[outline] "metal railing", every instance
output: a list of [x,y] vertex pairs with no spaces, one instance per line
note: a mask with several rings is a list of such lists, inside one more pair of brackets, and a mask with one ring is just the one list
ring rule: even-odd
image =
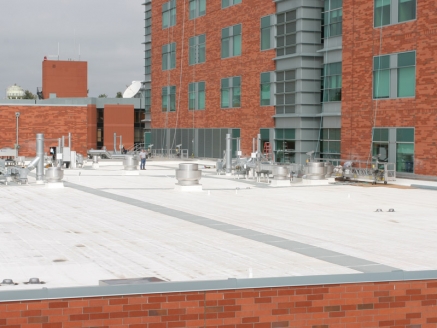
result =
[[173,158],[188,159],[188,149],[152,149],[151,151],[151,155],[152,157],[161,158]]

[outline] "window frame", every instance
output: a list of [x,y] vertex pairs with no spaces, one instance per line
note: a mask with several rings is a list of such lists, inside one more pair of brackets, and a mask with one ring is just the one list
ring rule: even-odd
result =
[[[195,19],[206,15],[206,0],[190,0],[189,3],[189,20],[193,20]],[[192,16],[191,5],[193,2],[195,7],[195,12],[194,16]],[[200,11],[200,4],[203,3],[204,5],[205,10],[203,14]]]
[[[335,102],[341,102],[342,80],[342,62],[337,62],[333,63],[329,63],[325,64],[323,68],[322,81],[322,103]],[[340,77],[339,80],[340,87],[334,88],[328,87],[326,86],[330,86],[330,81],[329,83],[331,77]],[[330,91],[334,91],[332,90],[340,90],[340,94],[339,99],[335,100],[330,100]],[[338,65],[340,66],[340,70],[339,74],[331,74],[332,69],[331,66],[333,65]],[[328,98],[326,101],[325,98],[326,92],[328,92]]]
[[[176,25],[176,0],[170,0],[162,5],[162,12],[161,16],[162,22],[162,29],[166,29]],[[168,25],[165,25],[165,16],[167,16],[168,14]]]
[[[296,9],[276,14],[276,39],[275,43],[276,55],[278,57],[292,55],[296,53],[297,39],[297,10]],[[287,38],[294,39],[294,43],[287,44]],[[294,25],[294,31],[291,27],[291,33],[288,29],[288,24]],[[282,22],[281,19],[280,19],[284,14],[284,19]],[[283,39],[283,46],[281,44],[282,42],[279,40]],[[281,29],[283,29],[284,33],[280,34],[281,33]],[[290,19],[288,19],[288,15],[290,15]]]
[[[372,84],[372,100],[398,99],[411,98],[416,98],[417,78],[417,50],[411,50],[402,52],[386,54],[373,57]],[[414,95],[403,96],[399,96],[399,70],[407,67],[414,67]],[[389,83],[388,91],[389,93],[388,97],[375,97],[375,72],[388,71],[390,76],[388,77]],[[409,53],[414,53],[414,65],[399,66],[399,55],[407,54]],[[380,58],[378,66],[381,67],[383,57],[388,57],[388,67],[381,69],[375,69],[375,65],[377,58]]]
[[[189,51],[188,61],[190,66],[205,63],[206,61],[206,34],[199,34],[201,35],[194,36],[190,38],[188,43]],[[204,60],[203,61],[199,61],[200,56],[199,55],[202,51]],[[195,58],[194,62],[191,61],[192,57],[192,51],[193,51]],[[205,42],[201,43],[200,44],[201,37],[203,37]],[[193,45],[191,45],[191,40],[194,40]]]
[[[189,111],[198,110],[205,110],[206,106],[206,82],[204,81],[199,81],[197,82],[193,82],[189,83],[188,88],[188,109]],[[203,108],[202,109],[199,105],[200,96],[202,91],[203,91]],[[191,95],[193,94],[194,96],[194,108],[191,107],[191,99],[192,101]],[[192,91],[191,92],[190,88],[193,87]],[[203,90],[202,89],[201,91],[201,86],[203,86]]]
[[[334,0],[325,0],[325,3],[323,15],[323,31],[324,29],[323,38],[325,39],[333,37],[342,36],[342,24],[343,8],[343,4],[339,7],[332,8],[332,3]],[[333,36],[330,32],[331,30],[331,26],[335,24],[337,24],[340,26],[339,30],[340,30],[339,34],[334,34]],[[331,20],[332,19],[331,14],[334,12],[338,12],[341,14],[336,17],[340,19],[332,24]],[[342,3],[342,0],[336,0],[337,1],[341,1]],[[328,6],[325,5],[328,4]]]
[[166,44],[162,46],[162,71],[166,71],[171,70],[176,68],[176,42],[171,42],[173,43]]
[[[176,110],[176,86],[164,86],[163,88],[162,86],[161,97],[161,111],[164,112],[175,112]],[[164,101],[166,104],[165,108],[164,106]]]
[[[242,0],[223,0],[221,2],[221,9],[223,9],[231,7],[235,5],[241,4],[242,2]],[[228,3],[228,5],[224,5],[224,3],[227,1]]]
[[[276,74],[275,85],[275,113],[278,114],[295,114],[296,98],[296,86],[297,80],[296,75],[297,73],[295,68],[291,70],[286,70],[276,71],[275,76]],[[294,100],[293,103],[286,103],[286,99],[287,95],[292,96]],[[287,89],[293,85],[294,86],[292,91]],[[283,111],[280,113],[278,111],[281,106]],[[291,74],[290,79],[287,78],[287,74]],[[280,99],[281,96],[283,96],[283,103]],[[283,79],[280,78],[283,73]],[[291,111],[286,108],[290,107]]]
[[406,20],[401,21],[399,17],[400,13],[400,1],[403,1],[401,0],[388,0],[390,4],[389,3],[390,10],[389,8],[390,14],[389,23],[386,24],[376,25],[376,5],[378,1],[385,1],[383,0],[374,0],[373,5],[373,27],[376,28],[381,28],[387,26],[393,25],[400,24],[417,20],[417,0],[411,0],[414,1],[414,18]]
[[[275,48],[275,40],[276,40],[275,35],[276,15],[273,15],[275,14],[267,16],[261,17],[260,22],[260,50],[263,51],[270,50]],[[268,31],[269,39],[269,47],[267,48],[263,48],[263,31]],[[263,21],[267,18],[269,18],[269,24],[267,27],[263,27]]]
[[[263,107],[270,106],[274,106],[275,94],[274,90],[275,88],[275,73],[274,71],[270,71],[268,72],[264,72],[260,73],[260,106]],[[269,87],[269,104],[263,104],[263,97],[262,99],[263,91],[263,86],[265,86],[266,85],[270,86]],[[263,83],[263,74],[265,78],[268,74],[269,77],[269,81]]]
[[[242,55],[242,23],[222,28],[221,41],[221,59],[225,59],[240,56]],[[235,51],[234,42],[235,44],[235,38],[237,37],[240,36],[239,46],[239,50],[240,52],[236,54]],[[228,41],[228,56],[223,57],[224,41]],[[230,31],[229,32],[228,36],[224,36],[226,30]],[[239,28],[239,33],[234,31],[238,26]]]
[[[231,76],[233,77],[222,78],[221,80],[220,91],[220,108],[223,109],[241,108],[241,79],[242,81],[241,76]],[[223,107],[223,94],[225,90],[228,90],[228,107]],[[236,96],[236,92],[238,89],[238,106],[234,106],[234,99]],[[238,86],[234,86],[234,79],[239,79]],[[228,86],[226,87],[223,86],[223,82],[227,80],[228,82]]]

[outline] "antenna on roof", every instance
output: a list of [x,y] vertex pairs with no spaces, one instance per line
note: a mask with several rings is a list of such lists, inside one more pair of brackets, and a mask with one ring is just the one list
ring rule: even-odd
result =
[[123,98],[132,98],[140,91],[141,87],[141,81],[133,81],[131,85],[125,90],[123,94]]

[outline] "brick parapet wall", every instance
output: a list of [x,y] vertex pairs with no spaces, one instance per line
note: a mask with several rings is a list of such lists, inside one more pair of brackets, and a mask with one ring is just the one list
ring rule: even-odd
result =
[[[437,169],[437,136],[434,132],[437,121],[437,111],[434,106],[437,101],[437,80],[435,55],[437,51],[437,42],[435,37],[437,33],[437,2],[433,0],[417,1],[417,20],[409,22],[378,28],[373,28],[373,2],[366,0],[356,0],[343,2],[343,54],[342,121],[342,158],[348,158],[360,160],[367,160],[371,151],[372,127],[414,127],[416,132],[415,137],[415,173],[422,175],[436,175]],[[416,98],[394,99],[384,99],[376,101],[372,100],[373,57],[379,55],[416,50]]]
[[36,156],[36,133],[44,133],[45,141],[44,151],[49,155],[49,147],[58,145],[58,137],[67,136],[71,131],[73,150],[85,155],[87,150],[87,106],[46,106],[42,105],[38,106],[32,105],[0,105],[0,148],[8,147],[13,148],[16,140],[16,123],[15,112],[20,112],[19,125],[19,155],[31,157]]
[[0,303],[0,327],[5,328],[117,327],[147,328],[196,327],[235,328],[269,328],[292,327],[330,328],[393,327],[426,328],[437,327],[437,280],[421,281],[381,282],[270,288],[242,289],[219,291],[205,291],[100,297],[13,302]]
[[[152,7],[152,15],[153,19],[152,32],[152,128],[241,128],[242,152],[249,155],[252,148],[252,138],[256,137],[260,128],[274,127],[274,106],[260,106],[260,72],[275,71],[275,50],[260,51],[260,21],[261,17],[274,14],[276,10],[274,2],[262,0],[244,1],[240,4],[221,9],[221,1],[207,1],[206,15],[192,20],[188,18],[189,13],[188,2],[184,12],[183,2],[177,2],[176,18],[177,26],[162,30],[161,12],[162,4],[169,0],[154,0]],[[222,28],[242,23],[242,55],[225,59],[221,59],[221,36]],[[241,76],[241,108],[221,109],[220,95],[221,79],[234,76]],[[188,86],[190,82],[206,81],[206,110],[188,111]],[[189,51],[189,37],[206,33],[206,62],[198,65],[189,65],[188,61]],[[176,85],[176,112],[165,113],[161,112],[161,88],[168,85]],[[172,42],[176,42],[176,68],[168,71],[162,71],[162,46]]]

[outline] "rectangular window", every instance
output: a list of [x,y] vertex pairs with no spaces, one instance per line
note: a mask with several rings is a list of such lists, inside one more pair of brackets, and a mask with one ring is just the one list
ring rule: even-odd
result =
[[207,35],[204,34],[196,36],[190,38],[189,41],[189,65],[193,65],[201,63],[204,63],[206,59],[206,36]]
[[414,128],[396,128],[396,172],[403,172],[414,173]]
[[242,0],[222,0],[222,9],[231,6],[238,4],[242,2]]
[[328,37],[338,36],[342,34],[342,0],[325,0],[324,15],[324,38],[330,38]]
[[227,58],[241,55],[241,33],[242,31],[241,24],[240,24],[229,27],[222,29],[221,48],[222,46],[221,53],[221,58]]
[[277,27],[276,50],[277,56],[281,56],[288,55],[296,53],[296,23],[297,25],[296,16],[296,10],[283,13],[277,15],[277,21],[276,25]]
[[231,77],[229,78],[225,78],[221,80],[221,108],[236,108],[241,107],[241,77]]
[[340,62],[338,63],[333,63],[324,65],[322,80],[323,79],[322,87],[323,93],[323,102],[328,102],[341,101],[342,76],[342,63]]
[[162,88],[162,111],[165,112],[172,112],[176,111],[176,86],[167,86]]
[[296,81],[296,70],[289,70],[287,71],[282,71],[276,72],[276,114],[286,114],[295,113],[295,103]]
[[295,158],[295,129],[275,129],[275,156],[276,162],[289,163],[293,163]]
[[146,50],[145,53],[145,74],[151,74],[151,50]]
[[163,4],[162,7],[162,28],[165,29],[176,25],[176,0],[170,0],[170,1]]
[[171,43],[163,46],[162,47],[162,70],[170,70],[175,68],[176,66],[176,43]]
[[329,129],[322,129],[320,139],[320,152],[323,158],[335,158],[335,159],[339,158],[341,150],[341,129],[337,128],[331,128]]
[[152,90],[149,89],[145,90],[145,111],[146,113],[150,112],[151,104],[151,91]]
[[198,17],[203,16],[206,14],[206,0],[190,0],[189,7],[190,8],[189,19],[194,19]]
[[273,92],[273,87],[272,83],[273,79],[272,78],[273,72],[264,72],[266,73],[261,73],[261,79],[260,77],[261,83],[260,87],[261,103],[260,101],[261,106],[271,106],[273,101],[272,102],[273,98],[272,96]]
[[415,97],[416,77],[416,51],[386,55],[374,57],[373,70],[373,93],[374,99],[389,98]]
[[189,86],[189,110],[204,110],[205,108],[205,82],[196,82],[194,83],[190,83]]
[[145,25],[145,34],[146,36],[151,34],[151,29],[152,21],[151,14],[151,10],[150,10],[146,12]]
[[263,17],[261,19],[261,50],[266,50],[274,48],[274,17],[273,15],[269,16]]
[[374,0],[374,27],[379,27],[388,25],[392,24],[396,24],[416,19],[416,0]]

